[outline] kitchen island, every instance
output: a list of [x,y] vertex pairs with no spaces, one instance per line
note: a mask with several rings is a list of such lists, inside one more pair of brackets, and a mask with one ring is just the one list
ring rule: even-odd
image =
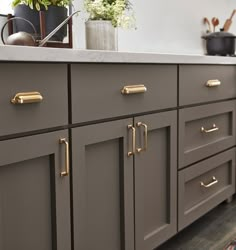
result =
[[172,55],[147,53],[109,52],[61,49],[0,46],[1,103],[0,110],[1,115],[0,138],[0,249],[8,250],[17,249],[32,250],[71,250],[152,250],[189,225],[235,193],[235,152],[236,138],[235,131],[236,89],[236,58],[232,57],[189,55]]

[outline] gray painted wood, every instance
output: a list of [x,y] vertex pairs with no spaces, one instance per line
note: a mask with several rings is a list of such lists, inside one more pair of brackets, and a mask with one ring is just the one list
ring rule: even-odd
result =
[[[236,101],[227,101],[229,102],[224,102],[200,106],[189,108],[182,109],[179,113],[179,168],[183,167],[228,148],[235,145],[235,113]],[[201,128],[202,126],[207,129],[211,129],[214,123],[220,130],[210,133],[202,133]]]
[[[45,64],[28,64],[14,63],[8,64],[0,63],[0,73],[1,77],[0,81],[1,85],[0,112],[1,119],[0,136],[17,133],[60,126],[68,124],[68,104],[67,81],[67,65]],[[44,99],[41,103],[37,103],[20,105],[13,105],[10,101],[16,93],[23,92],[31,92],[33,91],[37,91],[41,93]]]
[[1,154],[0,161],[0,250],[13,250],[17,249],[32,250],[60,250],[71,249],[70,220],[70,210],[69,177],[60,177],[61,168],[64,166],[64,154],[65,149],[59,143],[59,139],[67,136],[67,130],[62,131],[3,141],[0,142],[0,150]]
[[73,187],[74,246],[74,250],[103,250],[107,249],[118,250],[134,250],[134,228],[133,185],[133,157],[127,157],[128,147],[128,139],[130,136],[127,126],[132,123],[132,119],[115,121],[82,127],[72,129]]
[[[97,64],[73,64],[71,68],[72,94],[72,122],[76,123],[114,117],[160,109],[175,107],[177,104],[177,66],[171,65],[125,65],[123,64],[119,65],[105,64],[107,65]],[[121,89],[127,85],[136,85],[139,84],[144,84],[147,88],[147,93],[135,94],[126,96],[121,94]]]
[[[177,144],[177,112],[174,111],[138,117],[135,118],[135,123],[142,122],[148,126],[148,147],[146,152],[136,153],[135,160],[135,228],[136,250],[152,250],[175,234],[177,231],[177,184],[176,180],[177,172],[177,154],[176,150]],[[139,138],[144,136],[139,131],[138,142]]]
[[[179,65],[179,101],[180,105],[185,105],[211,101],[236,97],[236,86],[235,82],[236,76],[236,70],[235,66],[225,65]],[[210,88],[205,86],[206,82],[213,79],[217,79],[221,81],[221,85],[219,86]]]
[[[192,166],[183,170],[179,172],[178,179],[178,196],[179,198],[178,203],[178,230],[182,229],[200,217],[220,203],[227,198],[235,193],[235,149],[231,149]],[[213,175],[219,182],[208,188],[202,187],[200,183],[209,184],[212,180]]]

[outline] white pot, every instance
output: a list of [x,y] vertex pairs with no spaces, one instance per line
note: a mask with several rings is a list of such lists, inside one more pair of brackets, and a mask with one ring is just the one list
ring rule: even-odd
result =
[[100,50],[117,50],[117,29],[113,27],[113,26],[110,21],[102,20],[92,20],[85,22],[86,42],[86,47],[87,49]]

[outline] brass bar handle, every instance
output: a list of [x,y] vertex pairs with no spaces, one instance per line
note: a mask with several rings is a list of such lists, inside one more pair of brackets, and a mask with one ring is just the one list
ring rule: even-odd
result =
[[14,104],[20,104],[33,103],[37,103],[42,102],[43,98],[43,96],[38,92],[20,92],[22,93],[18,93],[11,99],[11,103]]
[[204,133],[209,133],[214,132],[219,130],[219,126],[218,128],[215,124],[213,124],[211,129],[206,129],[203,127],[201,127],[201,132]]
[[67,138],[61,138],[59,141],[60,144],[65,144],[65,171],[62,171],[60,174],[61,177],[68,176],[69,174],[69,144],[66,139]]
[[212,181],[208,184],[203,184],[205,183],[201,181],[200,184],[202,187],[208,188],[218,183],[218,181],[215,177],[214,175],[212,178]]
[[135,125],[137,125],[137,127],[144,127],[144,146],[145,147],[141,148],[140,147],[136,149],[138,153],[139,152],[146,151],[147,149],[148,141],[147,137],[148,133],[148,129],[147,125],[141,122],[139,122]]
[[145,93],[147,91],[147,87],[146,89],[145,85],[139,84],[141,85],[132,85],[124,86],[122,90],[121,91],[122,94],[125,95],[136,94],[141,93]]
[[206,82],[206,86],[209,87],[214,87],[222,85],[221,84],[221,82],[217,79],[213,79],[215,80],[209,80]]
[[132,151],[128,151],[128,156],[131,156],[135,154],[135,150],[136,138],[135,132],[136,132],[135,128],[131,125],[128,125],[128,129],[130,130],[131,128],[132,132]]

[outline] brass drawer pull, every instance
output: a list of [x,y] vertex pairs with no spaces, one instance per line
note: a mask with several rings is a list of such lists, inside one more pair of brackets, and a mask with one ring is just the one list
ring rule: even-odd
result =
[[200,182],[200,185],[203,187],[208,188],[218,183],[218,181],[215,177],[214,175],[212,178],[212,182],[211,182],[208,184],[204,184],[204,182]]
[[145,147],[141,148],[140,147],[136,149],[138,153],[139,152],[146,151],[147,149],[148,140],[147,138],[148,130],[147,125],[141,122],[139,122],[135,125],[137,125],[137,127],[144,127],[144,146]]
[[206,82],[206,86],[209,87],[214,87],[222,85],[220,84],[222,83],[218,80],[217,79],[213,80],[209,80]]
[[66,139],[67,138],[61,138],[59,141],[60,144],[65,144],[65,171],[63,171],[60,173],[61,177],[68,176],[69,174],[69,144]]
[[215,126],[217,125],[213,124],[211,129],[206,129],[203,127],[201,127],[201,132],[205,133],[209,133],[214,132],[220,130],[218,129],[220,128]]
[[128,129],[130,130],[131,128],[132,132],[132,151],[130,151],[128,152],[128,156],[131,156],[135,154],[135,147],[136,141],[135,132],[136,132],[134,127],[132,125],[128,125]]
[[15,104],[19,104],[34,103],[38,103],[42,101],[43,99],[42,95],[38,92],[21,92],[23,93],[18,93],[13,97],[15,98],[11,99],[11,103]]
[[124,86],[122,90],[121,91],[122,94],[127,95],[133,94],[144,93],[147,91],[147,87],[146,89],[145,85],[131,85],[127,86]]

